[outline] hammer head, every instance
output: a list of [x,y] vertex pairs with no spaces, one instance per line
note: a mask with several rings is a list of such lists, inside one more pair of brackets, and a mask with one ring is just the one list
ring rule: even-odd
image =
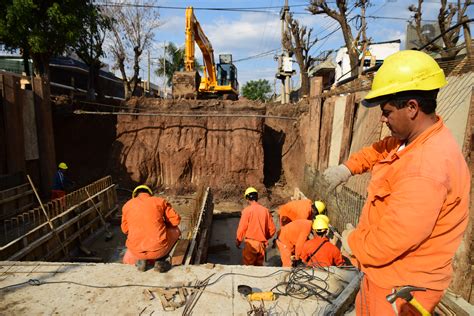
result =
[[394,289],[394,293],[387,295],[386,298],[389,303],[394,303],[397,298],[401,298],[407,301],[408,302],[412,300],[414,296],[410,293],[413,291],[426,291],[426,288],[417,287],[411,286],[403,286],[396,289]]

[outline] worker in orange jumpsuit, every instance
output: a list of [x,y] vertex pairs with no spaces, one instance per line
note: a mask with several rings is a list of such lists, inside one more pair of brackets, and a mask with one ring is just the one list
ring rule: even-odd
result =
[[140,185],[135,188],[132,194],[132,198],[123,206],[122,213],[122,220],[121,229],[127,236],[126,244],[127,250],[123,259],[123,263],[128,264],[135,264],[139,271],[145,271],[147,262],[153,264],[156,271],[163,272],[168,271],[171,267],[170,263],[166,260],[171,249],[179,238],[180,234],[179,225],[181,218],[165,199],[158,197],[154,197],[151,189],[145,185]]
[[236,241],[236,245],[239,249],[242,242],[245,237],[245,244],[242,255],[244,265],[249,265],[262,266],[265,258],[265,250],[268,244],[268,240],[275,234],[276,229],[269,210],[258,203],[258,193],[256,189],[252,187],[248,187],[245,192],[244,195],[249,205],[243,210],[237,231]]
[[304,243],[301,255],[301,259],[307,266],[312,267],[340,266],[345,263],[340,250],[336,246],[329,242],[327,235],[329,228],[327,220],[322,216],[326,215],[320,215],[315,218],[312,225],[313,233],[313,238]]
[[[342,248],[350,255],[353,263],[365,273],[356,301],[357,315],[395,315],[392,306],[384,298],[396,287],[410,285],[428,289],[411,293],[425,309],[432,313],[451,281],[453,272],[452,261],[467,226],[471,177],[465,160],[454,137],[443,122],[442,118],[435,113],[438,90],[447,83],[443,71],[432,57],[422,52],[410,50],[398,52],[388,57],[375,75],[371,91],[367,94],[363,103],[367,106],[380,105],[382,112],[381,121],[387,125],[392,135],[351,155],[344,164],[330,168],[323,172],[323,176],[332,188],[348,180],[351,175],[371,171],[372,177],[367,189],[368,196],[356,228],[349,228],[342,232]],[[397,299],[395,308],[403,315],[415,313],[414,307],[401,299]]]
[[280,228],[285,225],[292,221],[299,219],[307,219],[312,220],[316,215],[325,213],[326,208],[325,204],[321,201],[315,201],[314,203],[308,199],[303,199],[301,200],[297,200],[291,201],[281,206],[279,209]]
[[283,267],[291,267],[294,262],[299,260],[302,253],[304,243],[306,242],[311,232],[312,224],[312,220],[302,219],[298,219],[289,223],[282,227],[279,235],[277,240],[277,244],[280,254]]

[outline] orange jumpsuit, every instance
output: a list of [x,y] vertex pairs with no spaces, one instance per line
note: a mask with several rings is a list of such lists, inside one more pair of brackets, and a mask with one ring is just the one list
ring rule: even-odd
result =
[[[318,267],[336,266],[340,266],[344,264],[344,260],[340,251],[336,246],[329,242],[329,239],[326,237],[314,236],[314,238],[305,242],[301,255],[301,259],[307,266]],[[324,243],[321,247],[320,245],[324,242]],[[318,249],[315,254],[314,252]]]
[[312,211],[312,201],[308,199],[301,200],[295,200],[282,205],[279,209],[280,227],[282,227],[282,218],[287,217],[291,221],[299,219],[311,219]]
[[129,264],[135,264],[136,260],[141,259],[157,259],[167,255],[180,236],[180,231],[178,227],[181,218],[166,200],[158,197],[153,197],[146,193],[140,193],[138,196],[130,200],[123,206],[122,213],[122,220],[121,229],[127,236],[126,244],[127,251],[122,262]]
[[236,239],[239,244],[242,242],[245,236],[245,245],[243,251],[243,265],[251,265],[262,266],[264,261],[265,249],[268,241],[275,233],[275,225],[268,209],[264,207],[255,201],[251,201],[249,206],[244,209],[238,226]]
[[277,245],[279,249],[283,268],[284,267],[291,267],[292,263],[291,260],[291,256],[294,255],[296,260],[299,260],[303,249],[303,246],[307,239],[311,231],[312,227],[312,221],[305,219],[298,219],[293,221],[282,227],[280,234],[277,241]]
[[[400,141],[392,137],[388,137],[352,155],[345,164],[355,175],[371,170],[372,178],[368,186],[368,197],[361,214],[358,226],[348,237],[349,246],[354,256],[353,263],[361,268],[365,275],[367,288],[359,293],[359,305],[369,297],[373,297],[372,301],[382,301],[386,291],[396,286],[410,285],[428,288],[428,292],[416,292],[415,296],[423,303],[425,308],[432,311],[441,298],[439,294],[447,288],[451,280],[452,270],[452,259],[460,243],[468,221],[468,213],[470,186],[471,179],[467,165],[458,145],[440,117],[437,122],[422,133],[411,143],[398,152]],[[378,305],[374,311],[368,302],[358,309],[372,311],[373,315],[392,314],[391,307],[388,303]]]

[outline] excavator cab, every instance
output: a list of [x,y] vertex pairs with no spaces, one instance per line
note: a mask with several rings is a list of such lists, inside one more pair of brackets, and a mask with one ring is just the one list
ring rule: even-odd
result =
[[237,70],[234,64],[232,64],[232,54],[219,54],[219,62],[217,65],[217,79],[218,85],[223,86],[229,86],[237,92],[239,88],[237,77]]

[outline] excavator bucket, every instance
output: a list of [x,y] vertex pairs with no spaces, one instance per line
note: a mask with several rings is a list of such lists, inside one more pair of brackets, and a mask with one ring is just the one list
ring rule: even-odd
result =
[[173,83],[173,89],[172,93],[174,98],[181,98],[192,99],[197,97],[199,86],[201,79],[199,73],[196,71],[182,71],[180,72],[175,72],[173,76],[172,85]]

